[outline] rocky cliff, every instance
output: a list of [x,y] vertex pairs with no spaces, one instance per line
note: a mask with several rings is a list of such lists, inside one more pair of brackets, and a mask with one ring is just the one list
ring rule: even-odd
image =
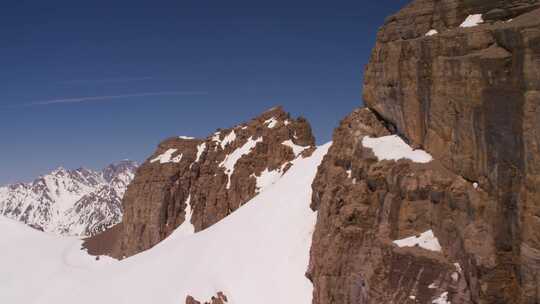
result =
[[310,153],[314,147],[314,140],[309,124],[303,118],[293,119],[282,108],[278,107],[269,110],[249,122],[227,129],[219,130],[205,139],[197,139],[182,136],[168,139],[161,143],[156,151],[139,169],[123,200],[124,214],[122,223],[103,234],[88,240],[85,245],[93,254],[108,254],[118,258],[127,257],[150,248],[171,234],[177,228],[186,233],[194,233],[209,227],[233,212],[279,178],[290,167],[290,162],[302,153]]
[[[355,111],[344,120],[334,134],[334,143],[320,168],[313,185],[313,209],[320,211],[314,236],[308,275],[314,284],[314,303],[539,303],[540,235],[539,207],[540,171],[539,161],[540,131],[540,1],[487,1],[417,0],[387,19],[380,31],[365,75],[364,98],[367,108]],[[425,151],[434,159],[420,163],[414,158],[392,158],[384,154],[405,143]],[[384,141],[392,139],[391,133],[402,137],[402,143]]]

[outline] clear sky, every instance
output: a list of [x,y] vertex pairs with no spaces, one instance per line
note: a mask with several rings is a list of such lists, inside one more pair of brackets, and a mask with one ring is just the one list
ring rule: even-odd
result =
[[170,136],[181,135],[204,137],[219,127],[228,127],[246,120],[275,105],[282,105],[292,114],[305,116],[311,123],[319,144],[330,140],[332,131],[346,114],[361,104],[362,73],[374,43],[376,32],[386,17],[410,1],[405,0],[351,1],[288,0],[256,1],[217,0],[135,1],[112,0],[106,1],[7,1],[0,2],[0,184],[29,180],[58,166],[98,168],[121,159],[145,160],[160,141]]

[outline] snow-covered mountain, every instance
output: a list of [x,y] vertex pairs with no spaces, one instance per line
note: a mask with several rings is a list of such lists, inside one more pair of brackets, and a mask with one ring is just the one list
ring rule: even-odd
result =
[[110,165],[98,172],[82,168],[74,170],[59,168],[46,175],[42,176],[30,183],[22,183],[0,187],[0,215],[22,222],[34,228],[48,232],[71,236],[89,236],[98,233],[119,222],[122,216],[121,200],[129,184],[133,179],[137,164],[131,161],[123,161]]
[[268,185],[256,196],[236,211],[206,230],[196,233],[180,227],[168,238],[151,249],[120,261],[103,256],[98,260],[81,249],[81,240],[44,234],[27,228],[15,222],[0,218],[0,246],[2,250],[0,285],[0,303],[105,303],[126,304],[149,303],[170,304],[183,303],[189,295],[203,302],[220,292],[226,295],[229,303],[241,304],[254,303],[282,303],[311,304],[313,287],[305,275],[309,260],[309,251],[317,214],[310,209],[311,197],[311,184],[321,161],[328,148],[328,144],[317,149],[312,156],[304,158],[300,156],[292,162],[291,168],[272,185]]

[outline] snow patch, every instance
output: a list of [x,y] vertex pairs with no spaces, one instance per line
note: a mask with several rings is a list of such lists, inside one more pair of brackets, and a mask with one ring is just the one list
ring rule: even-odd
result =
[[461,274],[463,271],[463,270],[460,264],[459,263],[455,263],[453,264],[457,271]]
[[188,140],[196,139],[194,137],[184,136],[180,136],[177,138]]
[[448,299],[448,292],[443,292],[439,297],[432,301],[432,304],[451,304],[450,300],[449,302]]
[[262,142],[262,137],[255,140],[251,136],[243,146],[238,148],[230,154],[225,157],[225,158],[219,166],[225,168],[225,172],[228,177],[228,181],[226,189],[230,189],[231,177],[234,171],[234,167],[237,161],[243,156],[250,153],[252,149],[256,146],[257,143]]
[[349,169],[345,172],[347,173],[347,177],[350,179],[352,178],[352,183],[354,184],[358,183],[357,182],[356,178],[353,178],[352,177],[352,171],[353,170]]
[[469,15],[466,19],[460,26],[462,28],[468,28],[477,26],[482,23],[484,22],[482,14],[476,14],[472,15]]
[[182,154],[181,153],[178,159],[178,156],[173,159],[172,156],[177,150],[178,149],[168,149],[167,151],[155,158],[150,161],[150,163],[160,162],[160,164],[164,164],[172,162],[178,163],[181,159],[182,158]]
[[441,247],[438,240],[434,235],[432,230],[429,230],[417,236],[413,236],[408,238],[393,241],[393,243],[400,247],[413,247],[418,246],[427,250],[439,252],[441,251]]
[[293,152],[295,156],[296,157],[309,147],[306,147],[294,144],[295,143],[291,140],[286,140],[281,144],[292,148]]
[[233,130],[228,134],[227,134],[223,140],[222,140],[220,144],[222,149],[225,149],[225,147],[236,140],[236,134],[234,130]]
[[408,159],[414,162],[421,163],[427,163],[433,160],[431,155],[422,150],[414,150],[397,135],[390,135],[377,138],[372,138],[366,135],[362,140],[362,146],[373,149],[373,152],[379,161],[386,160],[392,160],[396,161],[402,159]]
[[425,36],[430,36],[437,35],[438,33],[438,31],[434,29],[432,29],[426,33]]
[[267,125],[267,127],[271,129],[275,127],[276,125],[277,127],[278,121],[275,117],[273,117],[269,119],[264,122],[265,125]]
[[180,154],[177,156],[171,159],[171,162],[175,163],[179,163],[181,160],[183,156],[182,152],[181,154]]
[[184,211],[185,213],[185,217],[184,221],[174,232],[180,235],[187,235],[194,234],[195,232],[195,228],[193,224],[191,223],[191,219],[193,211],[191,207],[191,193],[186,200],[186,207]]
[[197,146],[197,153],[195,162],[198,162],[200,159],[203,153],[206,149],[206,143],[202,143]]

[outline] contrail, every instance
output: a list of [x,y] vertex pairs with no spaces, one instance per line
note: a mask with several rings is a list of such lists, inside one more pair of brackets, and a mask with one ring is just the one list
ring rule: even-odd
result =
[[146,92],[129,94],[115,95],[90,96],[84,97],[67,98],[59,99],[53,99],[49,100],[37,101],[11,106],[14,107],[22,107],[35,106],[56,104],[65,103],[77,103],[86,102],[107,100],[116,99],[122,99],[136,97],[159,96],[166,96],[183,95],[187,96],[192,95],[206,95],[209,93],[202,91],[164,91],[162,92]]
[[116,83],[131,82],[149,80],[154,79],[154,77],[148,76],[144,77],[128,77],[118,78],[98,79],[91,80],[91,79],[68,80],[67,80],[59,82],[61,84],[77,84],[98,83]]

